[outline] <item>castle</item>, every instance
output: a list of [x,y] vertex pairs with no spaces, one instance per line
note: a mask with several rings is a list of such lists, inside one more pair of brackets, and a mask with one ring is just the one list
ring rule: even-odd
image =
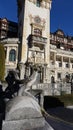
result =
[[[4,44],[5,48],[6,60],[5,66],[6,64],[6,72],[11,69],[16,69],[19,62],[21,70],[20,78],[24,78],[24,76],[29,77],[37,67],[39,74],[39,82],[42,83],[50,83],[52,82],[52,78],[55,82],[62,80],[66,80],[67,75],[70,76],[73,74],[73,37],[71,36],[66,36],[63,31],[64,30],[58,29],[56,32],[52,33],[50,31],[50,12],[52,0],[17,0],[18,16],[18,37],[6,38],[2,40],[1,40]],[[7,19],[3,19],[4,22]]]

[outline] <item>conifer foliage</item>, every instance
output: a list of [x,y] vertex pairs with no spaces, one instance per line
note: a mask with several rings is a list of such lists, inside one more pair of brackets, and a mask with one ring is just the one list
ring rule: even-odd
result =
[[5,70],[5,54],[4,47],[0,42],[0,81],[3,81],[4,80]]

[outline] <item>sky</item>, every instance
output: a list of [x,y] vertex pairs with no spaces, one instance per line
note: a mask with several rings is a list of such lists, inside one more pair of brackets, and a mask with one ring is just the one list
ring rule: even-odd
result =
[[50,18],[51,16],[50,22],[51,20],[51,32],[54,32],[58,29],[62,29],[66,35],[70,35],[73,36],[73,0],[52,0],[52,4],[51,13]]
[[[52,0],[52,5],[50,17],[50,28],[51,32],[55,32],[58,28],[59,29],[63,30],[66,35],[68,35],[73,36],[73,0]],[[9,20],[17,22],[17,3],[16,1],[18,0],[0,0],[0,18],[4,18],[5,17]]]
[[0,0],[0,18],[2,18],[6,17],[8,20],[17,22],[17,0]]

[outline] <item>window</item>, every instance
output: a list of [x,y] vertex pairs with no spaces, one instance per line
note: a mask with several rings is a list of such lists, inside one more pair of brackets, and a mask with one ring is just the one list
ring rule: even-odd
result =
[[55,83],[55,80],[53,75],[51,78],[51,83]]
[[69,68],[69,65],[70,64],[66,63],[66,68]]
[[62,67],[62,64],[63,63],[59,62],[59,67]]
[[52,34],[51,36],[51,40],[54,40],[54,35]]
[[38,8],[39,6],[40,8],[41,2],[40,0],[36,0],[36,5]]
[[42,35],[42,31],[40,29],[36,28],[34,30],[34,34],[41,36]]
[[12,49],[9,54],[9,61],[15,61],[16,59],[16,51],[13,49]]
[[6,38],[7,36],[7,32],[6,31],[2,31],[1,34],[1,38]]
[[61,79],[61,73],[58,73],[57,75],[58,79]]
[[70,74],[68,74],[64,77],[66,78],[66,82],[69,83],[70,78]]
[[60,43],[57,43],[57,48],[60,48]]
[[40,24],[41,22],[41,20],[39,16],[36,16],[34,19],[35,23]]
[[2,29],[6,29],[5,30],[7,29],[7,24],[2,23]]

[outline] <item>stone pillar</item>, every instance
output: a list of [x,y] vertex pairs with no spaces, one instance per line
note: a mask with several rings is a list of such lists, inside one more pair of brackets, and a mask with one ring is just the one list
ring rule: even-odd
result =
[[63,70],[63,55],[61,58],[62,68]]
[[[22,38],[22,42],[21,53],[21,57],[20,61],[24,63],[26,63],[27,59],[28,46],[27,41],[28,43],[27,39],[28,35],[27,34],[27,29],[28,31],[27,27],[28,29],[27,25],[29,25],[25,23],[28,23],[28,19],[27,15],[28,17],[27,11],[28,13],[28,4],[27,0],[25,0],[25,7],[24,11],[22,15],[23,17],[22,18],[23,24],[22,29],[23,27]],[[23,4],[24,4],[24,3],[23,2]]]
[[16,47],[16,64],[18,61],[18,47]]
[[54,53],[54,65],[56,61],[56,53]]
[[9,61],[9,47],[7,47],[6,54],[6,63],[10,62]]
[[46,76],[46,67],[44,65],[43,72],[43,82],[45,82]]
[[69,70],[71,68],[70,65],[70,56],[69,59]]
[[50,66],[49,62],[50,64],[50,12],[51,6],[51,2],[49,2],[49,6],[47,10],[47,16],[45,30],[46,28],[46,33],[45,31],[47,38],[47,44],[45,46],[45,63],[49,66]]
[[40,105],[43,109],[44,101],[44,95],[43,90],[40,95]]
[[55,81],[57,81],[57,70],[55,68]]
[[25,65],[23,63],[19,63],[20,69],[20,79],[24,79],[25,71]]

